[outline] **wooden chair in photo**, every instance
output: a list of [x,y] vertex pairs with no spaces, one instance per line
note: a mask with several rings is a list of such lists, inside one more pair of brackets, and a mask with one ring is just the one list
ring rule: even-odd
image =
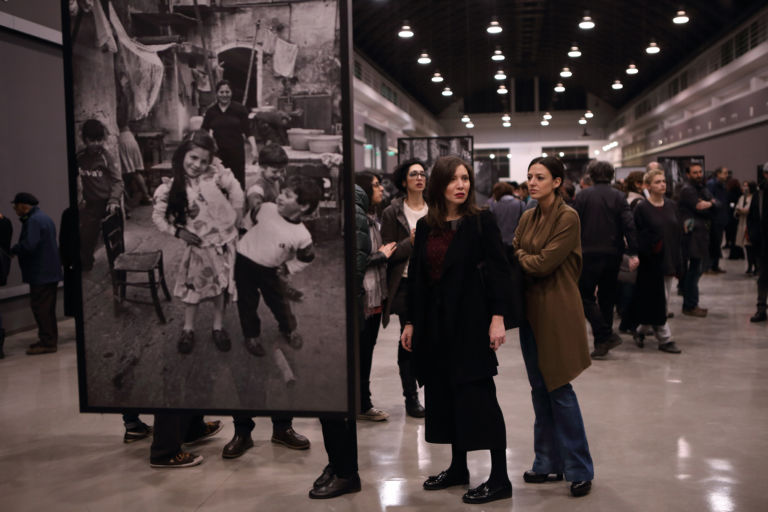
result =
[[[124,233],[124,222],[122,213],[118,211],[104,219],[102,225],[102,232],[112,281],[114,306],[115,315],[119,315],[120,305],[123,301],[150,304],[150,302],[126,298],[126,287],[149,288],[153,305],[161,323],[166,323],[159,297],[158,287],[161,287],[166,300],[171,301],[170,294],[165,281],[162,250],[147,252],[125,252]],[[128,280],[129,274],[146,274],[146,280]]]

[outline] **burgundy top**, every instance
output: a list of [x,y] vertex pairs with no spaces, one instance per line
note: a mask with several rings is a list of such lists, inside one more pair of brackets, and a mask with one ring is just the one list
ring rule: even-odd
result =
[[456,232],[452,229],[438,231],[433,231],[428,235],[426,246],[426,257],[429,268],[429,274],[430,282],[433,284],[439,281],[441,276],[446,253]]

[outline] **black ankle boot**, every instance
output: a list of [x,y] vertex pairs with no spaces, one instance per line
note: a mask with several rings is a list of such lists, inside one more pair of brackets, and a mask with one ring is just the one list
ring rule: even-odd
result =
[[417,393],[411,396],[407,396],[405,399],[405,406],[407,415],[416,418],[425,418],[425,411],[424,407],[420,404],[418,395]]
[[0,359],[4,358],[4,353],[3,349],[5,337],[5,330],[1,328],[0,329]]
[[411,370],[411,360],[398,361],[400,378],[403,389],[403,393],[405,400],[406,413],[410,416],[416,418],[423,418],[425,415],[424,407],[419,403],[418,390],[416,380]]

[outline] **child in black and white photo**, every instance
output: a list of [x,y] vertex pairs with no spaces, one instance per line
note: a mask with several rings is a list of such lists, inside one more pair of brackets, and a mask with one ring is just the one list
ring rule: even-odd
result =
[[291,308],[286,285],[281,275],[295,273],[306,267],[315,257],[311,234],[300,219],[314,212],[318,205],[321,192],[314,181],[296,176],[291,178],[274,203],[266,202],[261,205],[254,224],[239,241],[235,264],[235,279],[238,295],[237,303],[240,321],[247,350],[256,356],[265,356],[265,351],[258,339],[261,333],[261,321],[257,312],[261,295],[277,321],[279,331],[292,348],[301,349],[304,340],[297,331],[297,322]]

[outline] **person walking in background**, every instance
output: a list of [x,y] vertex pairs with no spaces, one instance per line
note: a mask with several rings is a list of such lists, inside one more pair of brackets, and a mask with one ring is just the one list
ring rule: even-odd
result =
[[692,163],[686,170],[687,183],[681,189],[678,203],[679,215],[683,228],[682,254],[683,258],[683,280],[682,284],[683,300],[682,311],[684,315],[699,317],[706,317],[708,310],[699,306],[699,280],[701,276],[704,263],[707,259],[709,254],[709,229],[711,222],[710,210],[717,204],[711,193],[703,184],[703,169],[700,164]]
[[425,490],[438,490],[469,483],[467,451],[489,450],[491,459],[491,471],[487,480],[466,492],[461,499],[466,503],[477,504],[512,497],[512,487],[506,468],[506,435],[503,415],[497,400],[494,379],[498,364],[495,352],[505,340],[504,313],[507,309],[509,291],[506,286],[510,271],[498,228],[491,213],[475,205],[475,179],[471,167],[458,156],[445,156],[437,159],[432,169],[427,197],[429,209],[426,217],[418,221],[409,269],[408,304],[406,322],[401,338],[403,349],[413,352],[416,377],[425,387],[426,412],[425,437],[428,443],[451,444],[452,462],[447,469],[427,478],[423,485]]
[[78,176],[78,204],[80,220],[80,260],[82,272],[92,270],[94,262],[93,254],[99,237],[102,220],[106,215],[114,213],[119,210],[124,187],[120,171],[104,145],[106,140],[107,132],[103,124],[95,119],[88,119],[82,124],[81,135],[85,148],[77,152]]
[[757,312],[750,318],[750,322],[763,322],[768,320],[766,303],[768,296],[768,161],[762,167],[763,179],[758,191],[753,196],[748,215],[747,227],[749,238],[753,246],[756,257],[757,272],[760,274],[757,283]]
[[56,238],[56,229],[53,220],[39,208],[37,198],[30,193],[20,192],[13,198],[13,208],[23,224],[18,243],[11,247],[11,254],[18,257],[22,275],[22,281],[29,284],[30,292],[30,306],[37,324],[39,341],[31,345],[25,352],[29,355],[34,355],[57,352],[58,330],[56,314],[57,284],[63,279]]
[[[530,385],[535,418],[534,429],[534,444],[535,458],[531,469],[523,474],[526,483],[541,483],[564,478],[571,483],[570,492],[576,498],[590,493],[594,470],[578,400],[570,382],[591,365],[585,319],[578,282],[582,264],[579,215],[559,195],[566,170],[557,157],[538,157],[531,162],[528,172],[529,189],[533,198],[538,200],[538,208],[524,213],[517,230],[514,241],[515,254],[525,275],[526,318],[519,330],[521,348]],[[592,174],[596,184],[591,190],[599,187],[606,175],[605,170]]]
[[754,247],[748,234],[747,220],[751,205],[752,200],[757,191],[757,183],[745,181],[742,187],[742,194],[736,203],[734,210],[734,215],[738,222],[734,242],[735,246],[742,248],[746,254],[747,264],[746,275],[752,275],[756,273],[756,257]]
[[[8,275],[10,271],[11,261],[12,256],[10,251],[13,229],[11,221],[0,212],[0,286],[6,286]],[[2,320],[2,315],[0,311],[0,359],[4,358],[4,351],[5,331]]]
[[499,182],[493,185],[491,200],[490,198],[488,202],[489,211],[493,214],[502,236],[502,240],[506,248],[511,247],[516,229],[520,218],[525,209],[524,203],[514,196],[514,189],[511,184],[504,182]]
[[707,188],[715,200],[714,204],[709,210],[711,218],[709,238],[709,258],[706,273],[726,273],[719,265],[719,261],[722,255],[723,234],[730,218],[728,206],[728,192],[725,187],[728,177],[728,169],[725,167],[719,167],[715,172],[713,177],[707,183]]
[[[393,173],[393,183],[406,196],[393,199],[382,214],[381,234],[383,243],[396,242],[395,251],[388,260],[387,277],[387,291],[389,299],[385,303],[382,318],[382,325],[386,328],[389,322],[391,312],[398,315],[401,335],[405,326],[406,302],[408,283],[408,265],[413,249],[413,243],[417,221],[427,215],[428,207],[423,195],[427,184],[427,176],[424,163],[418,159],[409,159],[399,165]],[[405,350],[398,341],[397,361],[405,402],[406,415],[416,418],[423,418],[426,414],[419,400],[418,387],[413,371],[411,353]]]
[[664,172],[660,170],[652,170],[647,173],[644,179],[649,195],[648,199],[639,202],[634,209],[634,219],[638,234],[638,243],[640,264],[638,269],[636,286],[629,314],[632,326],[637,326],[632,337],[639,348],[644,348],[644,336],[649,329],[653,331],[658,341],[658,349],[664,352],[677,354],[682,352],[671,338],[671,331],[667,322],[667,305],[670,295],[673,276],[678,274],[681,266],[681,228],[677,217],[675,204],[670,200],[665,198],[666,184]]
[[592,161],[587,170],[595,185],[576,195],[573,207],[579,215],[581,223],[581,250],[583,254],[583,267],[579,281],[579,286],[585,315],[591,325],[594,339],[593,358],[602,358],[612,349],[621,344],[622,340],[612,327],[619,271],[626,239],[626,252],[629,257],[630,271],[638,266],[636,232],[630,208],[623,194],[609,185],[614,176],[613,166],[607,162]]

